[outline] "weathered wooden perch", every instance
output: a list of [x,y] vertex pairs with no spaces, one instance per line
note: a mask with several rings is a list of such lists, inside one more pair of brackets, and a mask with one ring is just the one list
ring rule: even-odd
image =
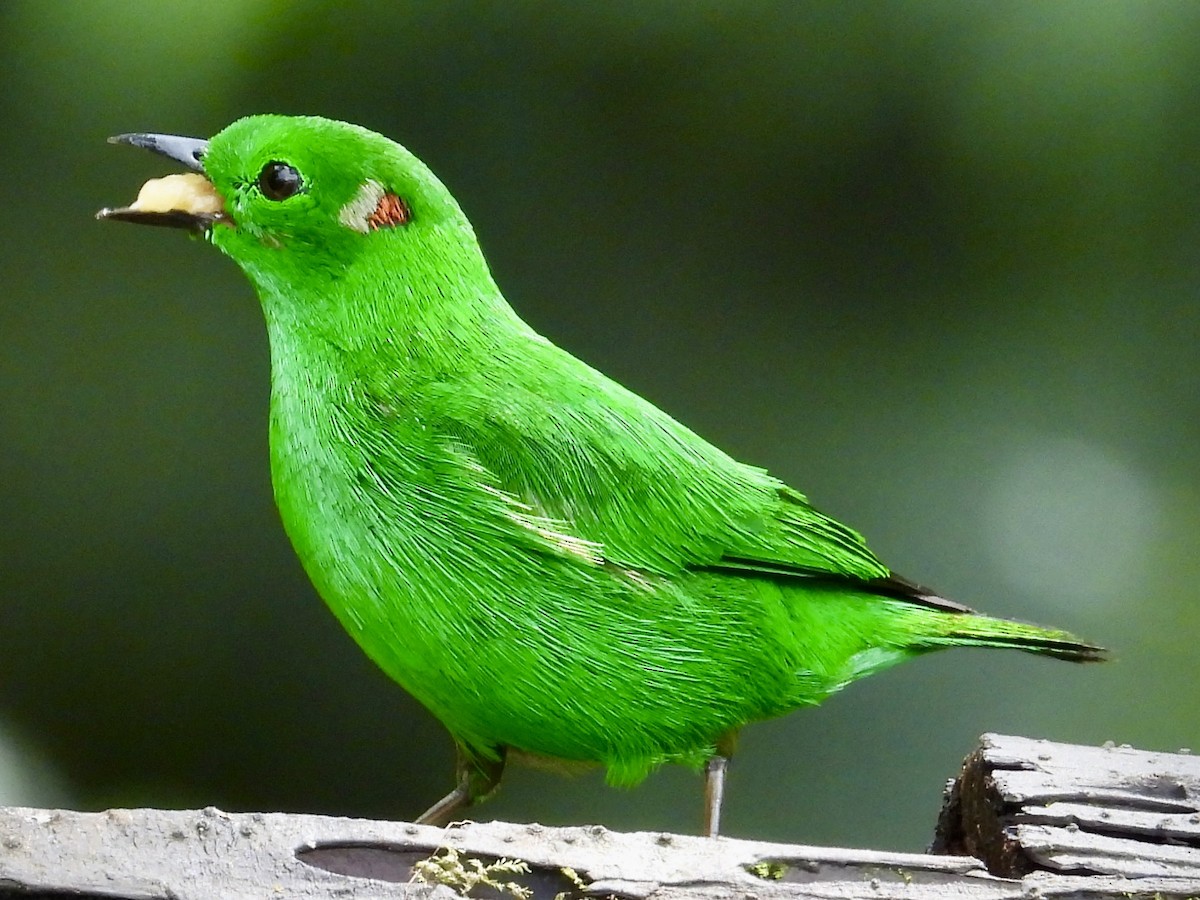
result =
[[991,874],[1017,878],[1036,871],[1145,877],[1156,876],[1200,879],[1200,758],[1186,753],[1153,753],[1110,744],[1100,747],[1077,746],[1001,735],[983,735],[980,748],[966,759],[961,773],[948,790],[933,846],[934,852],[970,855],[983,860]]
[[[993,872],[971,856],[898,854],[650,833],[618,834],[598,826],[555,828],[497,822],[442,829],[399,823],[285,814],[230,814],[219,811],[112,810],[101,814],[0,807],[0,898],[106,898],[110,900],[218,900],[242,898],[345,898],[456,897],[454,871],[467,874],[506,858],[529,864],[526,876],[497,872],[495,880],[525,884],[535,897],[714,898],[753,900],[806,897],[834,900],[1007,900],[1011,898],[1200,898],[1200,758],[1113,748],[1088,748],[988,735],[948,793],[935,844],[950,852],[976,851],[991,862]],[[450,886],[413,883],[412,866],[438,853]],[[473,897],[498,896],[494,890],[481,885],[470,892]]]

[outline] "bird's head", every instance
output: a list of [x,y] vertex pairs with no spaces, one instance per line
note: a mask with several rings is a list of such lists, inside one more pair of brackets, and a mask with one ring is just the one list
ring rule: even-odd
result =
[[397,297],[426,291],[446,297],[448,285],[491,280],[470,225],[450,193],[422,162],[397,143],[361,127],[323,118],[258,115],[238,120],[207,141],[161,134],[124,134],[110,140],[152,150],[181,163],[192,171],[147,182],[132,205],[101,210],[97,217],[196,230],[238,263],[257,287],[265,305],[285,305],[308,285],[324,297]]

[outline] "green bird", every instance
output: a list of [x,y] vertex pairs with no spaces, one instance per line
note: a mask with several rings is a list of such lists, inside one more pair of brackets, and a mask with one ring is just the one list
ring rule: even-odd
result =
[[736,461],[648,402],[548,341],[516,315],[493,280],[472,227],[451,194],[425,165],[399,144],[361,127],[322,118],[261,115],[240,119],[207,141],[160,134],[124,134],[111,140],[155,150],[194,171],[147,182],[135,204],[98,213],[101,217],[195,230],[241,267],[259,294],[271,346],[270,462],[275,495],[286,532],[316,589],[366,654],[446,725],[457,747],[457,786],[416,821],[440,825],[496,790],[507,758],[604,765],[610,784],[633,785],[663,763],[682,763],[706,771],[705,833],[717,835],[727,760],[742,725],[818,703],[851,682],[928,651],[957,646],[1008,647],[1073,661],[1099,660],[1105,652],[1064,631],[988,617],[892,573],[853,530],[815,509],[803,494],[759,468]]

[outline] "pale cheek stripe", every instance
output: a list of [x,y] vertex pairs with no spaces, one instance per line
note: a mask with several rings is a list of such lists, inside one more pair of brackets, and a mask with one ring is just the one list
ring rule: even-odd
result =
[[339,221],[348,228],[366,234],[369,230],[369,219],[374,213],[385,193],[385,189],[382,184],[374,180],[366,180],[352,199],[339,212]]

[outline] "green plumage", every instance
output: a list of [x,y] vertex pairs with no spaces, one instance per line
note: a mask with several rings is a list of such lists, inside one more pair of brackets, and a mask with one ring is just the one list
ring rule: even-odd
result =
[[[211,241],[243,268],[261,296],[272,354],[271,463],[276,496],[287,532],[321,596],[367,654],[446,725],[464,754],[464,771],[496,770],[472,783],[467,802],[494,786],[505,751],[604,764],[613,783],[633,784],[662,762],[705,763],[742,724],[819,702],[844,685],[909,657],[948,645],[1002,646],[1080,660],[1099,658],[1100,651],[1063,632],[981,616],[892,575],[855,532],[814,509],[803,496],[762,470],[738,463],[645,401],[545,340],[515,316],[491,277],[472,230],[456,202],[425,166],[394,142],[357,127],[323,119],[258,116],[238,121],[209,141],[199,161],[224,205],[223,214],[195,220]],[[277,199],[268,169],[283,163],[299,176],[295,192]]]

